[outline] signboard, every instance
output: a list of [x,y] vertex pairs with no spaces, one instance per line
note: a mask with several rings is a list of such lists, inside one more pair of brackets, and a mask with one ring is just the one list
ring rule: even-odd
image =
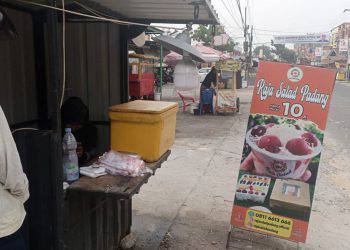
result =
[[259,52],[259,59],[263,58],[264,54],[263,55],[264,50],[262,49],[260,49]]
[[348,39],[339,39],[339,51],[342,52],[347,52],[349,48],[348,43]]
[[324,44],[328,44],[330,41],[330,35],[328,34],[311,34],[309,35],[296,35],[278,36],[274,36],[274,40],[273,38],[275,44],[284,44],[288,43],[297,44],[303,44],[308,43],[317,44],[315,43]]
[[321,47],[316,47],[315,50],[315,56],[318,57],[322,57],[323,53],[323,48]]
[[225,34],[221,34],[221,35],[214,36],[213,40],[214,46],[219,46],[226,45],[228,44],[230,39],[229,35]]
[[335,80],[335,72],[329,69],[319,68],[308,66],[293,66],[289,64],[270,62],[260,62],[254,88],[250,113],[236,189],[231,219],[231,224],[236,227],[271,235],[298,242],[305,242],[320,159],[328,113]]
[[240,61],[232,60],[224,60],[226,61],[219,62],[218,65],[221,70],[232,71],[238,71],[241,67],[241,63]]

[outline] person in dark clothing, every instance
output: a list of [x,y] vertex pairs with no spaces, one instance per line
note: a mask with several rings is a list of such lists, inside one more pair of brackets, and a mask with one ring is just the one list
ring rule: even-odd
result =
[[212,84],[216,87],[218,78],[218,73],[214,65],[211,69],[211,70],[206,76],[201,85],[200,89],[200,93],[201,93],[206,89],[207,89],[211,88]]
[[242,81],[241,70],[238,70],[236,73],[236,87],[237,89],[241,89],[242,87]]
[[97,136],[97,130],[95,126],[89,121],[89,112],[88,108],[79,97],[71,97],[66,100],[62,106],[61,110],[62,120],[63,125],[62,128],[71,128],[74,136],[77,142],[77,153],[79,161],[79,165],[83,165],[96,156]]

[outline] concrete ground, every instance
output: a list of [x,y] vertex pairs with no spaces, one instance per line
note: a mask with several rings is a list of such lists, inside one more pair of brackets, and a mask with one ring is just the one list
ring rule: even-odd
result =
[[[169,159],[141,190],[140,194],[134,197],[133,208],[133,225],[132,232],[137,238],[136,249],[225,249],[230,225],[230,219],[235,187],[250,104],[252,88],[239,90],[239,96],[242,103],[241,113],[233,116],[194,116],[188,113],[179,112],[177,122],[176,139]],[[340,185],[341,172],[346,170],[346,163],[350,160],[348,147],[338,152],[338,142],[332,134],[327,134],[321,163],[319,176],[311,219],[307,244],[303,247],[307,249],[349,249],[350,243],[349,237],[350,233],[350,188],[348,184]],[[228,249],[296,249],[297,245],[281,240],[240,231],[236,231],[230,239]],[[169,98],[173,95],[168,88]]]

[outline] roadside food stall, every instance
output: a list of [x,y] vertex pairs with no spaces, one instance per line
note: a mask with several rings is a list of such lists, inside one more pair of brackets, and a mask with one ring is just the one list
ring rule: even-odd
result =
[[337,71],[336,79],[342,81],[346,80],[347,65],[346,61],[342,63],[340,62],[335,62],[335,64]]
[[[97,178],[82,177],[63,190],[61,102],[68,97],[77,96],[83,100],[89,109],[91,123],[96,126],[98,137],[97,152],[102,153],[110,149],[114,130],[111,126],[108,111],[111,106],[126,102],[129,100],[128,62],[128,43],[130,39],[140,34],[145,26],[144,22],[183,22],[188,21],[217,23],[217,18],[211,6],[206,3],[200,7],[198,20],[193,20],[193,6],[173,1],[168,2],[170,14],[177,14],[172,16],[156,3],[152,7],[156,12],[151,15],[143,8],[141,2],[135,2],[133,8],[118,1],[108,4],[104,0],[84,1],[66,1],[66,7],[53,0],[20,1],[16,0],[0,0],[0,12],[11,20],[14,25],[0,26],[0,34],[4,27],[10,27],[12,36],[0,42],[0,102],[12,130],[22,162],[24,170],[29,180],[30,198],[26,204],[27,217],[22,229],[29,250],[66,249],[102,249],[117,249],[122,239],[129,234],[132,221],[132,198],[170,155],[169,144],[158,151],[159,155],[150,163],[145,163],[150,171],[141,176],[133,177],[107,175]],[[164,109],[134,111],[140,117],[145,117],[146,125],[140,129],[144,131],[156,124],[157,128],[170,127],[161,125]],[[109,18],[94,15],[90,10],[96,10]],[[158,117],[155,122],[147,116],[152,112]],[[70,12],[62,15],[62,7]],[[148,143],[140,139],[145,148]],[[124,124],[124,117],[118,124]],[[132,19],[132,23],[124,24]],[[167,138],[167,143],[172,142]]]
[[237,79],[236,73],[240,68],[241,66],[239,61],[230,60],[221,61],[217,63],[217,67],[220,73],[220,78],[223,80],[217,91],[217,94],[214,101],[215,105],[215,112],[219,114],[223,114],[239,112],[240,104],[240,100],[237,96],[237,91],[236,87]]
[[159,63],[159,58],[157,57],[150,56],[139,54],[129,54],[129,63],[130,67],[129,72],[129,94],[131,97],[131,99],[141,99],[139,98],[148,99],[154,99],[154,85],[156,80],[155,73],[156,68]]

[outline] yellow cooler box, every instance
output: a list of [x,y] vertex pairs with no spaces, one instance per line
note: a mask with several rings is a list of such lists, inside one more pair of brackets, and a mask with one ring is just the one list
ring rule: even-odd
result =
[[156,161],[173,145],[175,134],[176,120],[176,116],[178,109],[178,104],[170,102],[137,100],[131,102],[109,107],[109,115],[111,122],[111,148],[116,151],[136,153],[140,155],[145,161],[150,162]]

